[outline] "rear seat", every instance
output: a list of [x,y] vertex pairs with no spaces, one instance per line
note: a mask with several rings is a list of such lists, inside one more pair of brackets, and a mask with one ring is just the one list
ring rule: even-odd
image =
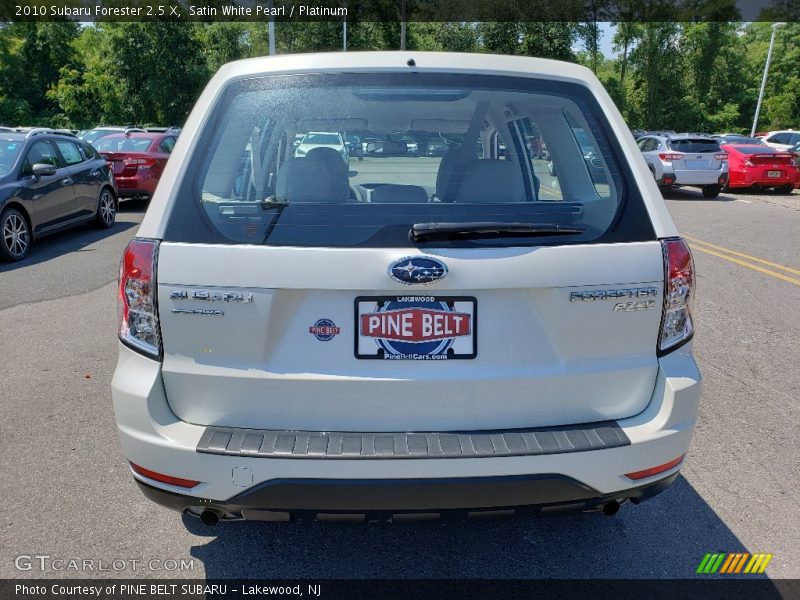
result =
[[504,203],[521,202],[526,201],[520,168],[514,163],[506,160],[482,159],[473,161],[463,179],[456,201],[464,203]]
[[426,203],[428,200],[427,191],[421,186],[407,185],[384,184],[375,187],[371,194],[371,203]]

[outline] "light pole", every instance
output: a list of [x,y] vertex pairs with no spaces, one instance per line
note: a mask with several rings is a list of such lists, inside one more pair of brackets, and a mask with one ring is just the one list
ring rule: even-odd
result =
[[754,137],[757,127],[757,123],[766,83],[776,34],[778,28],[787,24],[783,22],[772,23],[772,32],[761,85],[761,86],[751,132],[751,137]]
[[407,25],[406,20],[406,0],[401,0],[401,29],[400,50],[406,50],[406,29]]
[[272,13],[273,5],[273,0],[269,0],[268,5],[270,15],[268,21],[268,37],[269,55],[275,55],[276,52],[275,47],[275,24],[274,17]]

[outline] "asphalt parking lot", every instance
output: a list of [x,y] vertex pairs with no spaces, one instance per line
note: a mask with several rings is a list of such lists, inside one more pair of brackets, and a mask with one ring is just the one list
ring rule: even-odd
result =
[[[120,254],[141,220],[147,203],[124,202],[115,227],[107,232],[85,227],[42,240],[23,264],[0,264],[0,471],[5,509],[0,517],[0,577],[135,577],[386,578],[691,577],[705,552],[773,552],[766,575],[775,578],[800,578],[800,453],[798,449],[800,410],[800,195],[724,194],[712,201],[693,189],[670,192],[666,204],[693,248],[698,275],[695,350],[706,380],[699,422],[686,464],[673,488],[641,506],[625,505],[615,518],[593,514],[493,521],[363,525],[234,523],[210,528],[146,501],[132,481],[117,442],[110,397],[110,383],[116,360],[116,278]],[[192,561],[185,571],[132,569],[80,572],[15,568],[15,556],[38,554],[63,559]]]

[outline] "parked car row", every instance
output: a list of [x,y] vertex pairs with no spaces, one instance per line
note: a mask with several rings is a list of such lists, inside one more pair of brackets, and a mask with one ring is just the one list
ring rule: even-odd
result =
[[36,239],[67,228],[94,221],[101,227],[108,228],[114,224],[117,207],[117,192],[110,165],[90,144],[80,141],[74,136],[38,127],[27,132],[0,132],[0,258],[10,261],[23,260]]
[[149,198],[153,193],[181,130],[174,128],[151,128],[100,127],[77,134],[70,130],[26,127],[1,127],[0,132],[0,260],[17,261],[26,257],[35,239],[69,228],[93,221],[100,227],[109,228],[114,225],[119,200],[125,198]]
[[714,134],[690,133],[679,133],[663,131],[634,132],[637,143],[658,185],[663,189],[679,186],[690,186],[699,187],[706,198],[716,198],[722,190],[757,188],[774,190],[779,193],[788,194],[800,185],[800,133],[791,130],[770,132],[754,137],[731,133]]
[[177,140],[179,130],[166,129],[163,133],[127,130],[123,133],[116,133],[104,136],[94,142],[94,146],[111,165],[117,185],[118,193],[121,198],[133,198],[142,199],[151,197],[155,190],[164,168]]

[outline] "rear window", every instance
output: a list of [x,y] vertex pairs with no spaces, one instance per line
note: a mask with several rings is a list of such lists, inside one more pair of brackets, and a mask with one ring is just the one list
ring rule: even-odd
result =
[[84,141],[91,143],[98,139],[108,135],[112,133],[115,133],[119,130],[99,129],[88,131],[83,138]]
[[744,136],[745,135],[726,135],[720,139],[720,144],[754,144],[758,146],[765,146],[764,142],[757,138]]
[[338,134],[332,133],[309,133],[303,137],[301,144],[333,145],[341,145],[341,139]]
[[[230,84],[217,103],[190,161],[164,236],[168,241],[322,247],[485,246],[513,246],[649,240],[655,236],[629,167],[605,117],[589,90],[579,85],[519,78],[425,74],[382,76],[364,75],[263,76]],[[414,224],[442,222],[557,225],[581,232],[567,236],[485,234],[479,239],[443,239],[412,243],[408,233]],[[362,142],[362,154],[346,156],[331,146],[356,135]],[[302,134],[302,149],[294,142]]]
[[767,146],[758,147],[748,146],[738,146],[734,149],[739,153],[751,155],[754,154],[776,154],[780,152],[776,150]]
[[670,140],[670,148],[676,151],[686,153],[711,153],[720,152],[720,145],[716,140],[702,139],[679,139],[675,140]]
[[109,136],[98,141],[95,146],[99,152],[146,152],[151,145],[154,138],[150,137],[146,138],[132,138]]

